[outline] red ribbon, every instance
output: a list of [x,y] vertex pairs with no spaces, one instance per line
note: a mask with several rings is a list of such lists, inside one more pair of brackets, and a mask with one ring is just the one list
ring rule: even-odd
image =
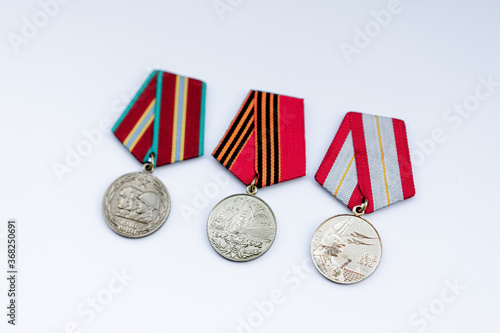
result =
[[353,112],[349,112],[345,117],[329,149],[316,174],[315,178],[322,186],[350,208],[362,204],[364,199],[368,199],[368,206],[365,213],[369,213],[397,202],[415,196],[415,191],[410,157],[405,124],[402,120]]
[[257,177],[256,187],[264,187],[303,176],[306,172],[304,122],[304,108],[302,99],[264,92],[251,90],[239,111],[212,155],[226,168],[245,184],[249,184]]
[[161,71],[153,71],[115,125],[112,132],[140,162],[147,162],[151,154],[155,155],[155,165],[159,166],[196,157],[203,155],[205,99],[205,82]]

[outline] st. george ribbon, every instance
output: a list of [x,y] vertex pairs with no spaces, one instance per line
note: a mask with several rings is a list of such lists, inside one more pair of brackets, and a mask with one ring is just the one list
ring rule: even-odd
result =
[[318,227],[313,237],[311,245],[311,253],[314,263],[323,276],[335,282],[346,284],[358,282],[369,276],[378,265],[382,251],[381,243],[378,233],[372,225],[360,216],[415,196],[415,190],[405,124],[402,120],[349,111],[346,115],[315,176],[316,180],[329,192],[352,210],[354,215],[341,215],[330,218]]
[[206,86],[204,82],[194,79],[162,71],[155,70],[149,76],[112,129],[115,136],[137,160],[143,164],[143,172],[129,173],[117,179],[108,189],[103,200],[103,214],[108,225],[120,235],[133,238],[146,236],[154,232],[165,222],[170,210],[170,197],[168,191],[160,180],[151,174],[156,167],[197,157],[203,155],[205,106],[205,96]]
[[235,261],[247,261],[259,257],[269,249],[276,235],[276,220],[273,212],[265,202],[256,196],[257,189],[304,176],[306,171],[304,119],[304,108],[302,99],[271,93],[251,90],[213,154],[216,159],[247,186],[247,194],[236,194],[222,200],[213,209],[208,219],[207,230],[209,241],[217,252],[227,259]]

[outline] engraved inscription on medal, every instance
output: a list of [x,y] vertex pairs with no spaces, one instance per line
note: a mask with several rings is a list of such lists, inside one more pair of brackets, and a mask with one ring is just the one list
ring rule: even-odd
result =
[[362,266],[367,266],[370,268],[374,268],[378,263],[378,258],[376,255],[372,255],[365,252],[356,262],[357,263]]
[[321,274],[331,281],[343,284],[349,284],[359,282],[371,275],[378,265],[382,252],[382,248],[380,238],[377,232],[372,225],[362,218],[352,215],[341,215],[330,218],[320,225],[314,234],[311,244],[311,254],[314,264]]
[[273,213],[269,206],[263,201],[255,196],[244,194],[237,194],[229,197],[223,200],[216,205],[209,216],[207,227],[208,238],[211,244],[218,253],[227,259],[235,261],[246,261],[254,259],[260,256],[268,250],[274,240],[276,233],[276,221]]
[[150,234],[157,230],[165,221],[168,215],[170,208],[170,198],[167,190],[161,181],[149,173],[138,173],[127,174],[117,179],[108,189],[103,200],[103,215],[108,225],[116,232],[121,235],[128,237],[142,237]]

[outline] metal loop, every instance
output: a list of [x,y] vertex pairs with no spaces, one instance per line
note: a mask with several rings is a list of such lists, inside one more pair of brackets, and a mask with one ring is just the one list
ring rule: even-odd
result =
[[143,164],[143,172],[150,173],[151,173],[154,171],[155,165],[155,157],[154,153],[151,153],[150,156],[150,161]]
[[366,213],[365,212],[365,211],[368,205],[368,199],[364,199],[362,204],[357,206],[353,207],[352,211],[355,216],[361,216]]
[[246,188],[247,194],[252,195],[256,195],[258,190],[257,186],[255,184],[257,180],[258,177],[256,175],[253,180],[249,186],[247,186],[247,190]]

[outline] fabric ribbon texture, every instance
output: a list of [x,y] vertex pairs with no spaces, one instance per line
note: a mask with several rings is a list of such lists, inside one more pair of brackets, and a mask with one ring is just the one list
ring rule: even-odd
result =
[[213,154],[216,159],[246,185],[250,184],[256,176],[257,178],[256,187],[264,187],[303,176],[306,172],[304,120],[304,108],[302,99],[265,92],[251,90],[243,104]]
[[205,96],[206,86],[204,82],[194,79],[161,71],[154,70],[150,75],[114,126],[112,130],[114,134],[133,155],[141,162],[147,162],[151,154],[155,155],[155,165],[159,166],[196,157],[203,155],[205,104]]
[[362,204],[364,199],[368,199],[368,206],[365,213],[370,213],[376,210],[415,196],[415,190],[405,124],[402,120],[354,112],[349,112],[345,117],[315,176],[316,180],[328,191],[350,208]]

